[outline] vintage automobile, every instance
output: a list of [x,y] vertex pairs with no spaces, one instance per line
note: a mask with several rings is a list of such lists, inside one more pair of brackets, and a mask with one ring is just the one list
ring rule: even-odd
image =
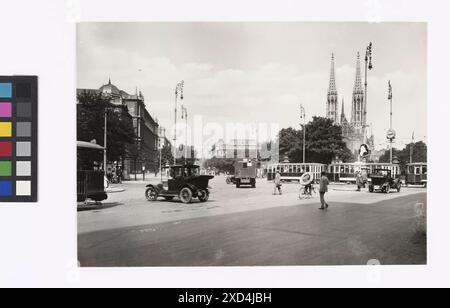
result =
[[375,169],[373,173],[370,175],[371,181],[369,187],[369,192],[374,193],[372,192],[379,191],[389,194],[393,189],[400,193],[402,185],[399,178],[393,178],[392,175],[391,170],[387,169]]
[[169,179],[157,185],[147,184],[145,195],[148,201],[156,201],[161,197],[168,201],[172,200],[177,197],[185,204],[191,203],[194,198],[198,198],[199,202],[208,202],[210,193],[209,188],[209,181],[215,176],[205,175],[200,175],[200,167],[195,165],[175,165],[168,167]]

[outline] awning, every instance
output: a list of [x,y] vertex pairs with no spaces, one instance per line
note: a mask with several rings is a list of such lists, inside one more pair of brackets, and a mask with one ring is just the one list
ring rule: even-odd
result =
[[83,141],[77,141],[77,148],[83,148],[99,150],[104,150],[104,147],[101,146],[97,144]]

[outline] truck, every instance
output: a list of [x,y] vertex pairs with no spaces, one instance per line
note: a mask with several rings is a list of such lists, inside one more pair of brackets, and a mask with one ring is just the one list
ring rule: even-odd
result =
[[246,185],[253,187],[251,188],[256,188],[257,167],[257,163],[250,160],[244,160],[242,161],[236,161],[234,165],[235,171],[235,178],[236,188],[240,188],[241,186]]

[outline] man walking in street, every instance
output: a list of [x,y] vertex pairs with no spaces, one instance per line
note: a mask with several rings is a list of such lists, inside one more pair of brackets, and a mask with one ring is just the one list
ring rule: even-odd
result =
[[282,191],[281,186],[282,188],[281,181],[281,175],[279,171],[277,171],[275,176],[274,185],[274,191],[273,195],[276,195],[276,191],[278,190],[279,194],[282,195]]
[[328,179],[325,172],[322,172],[321,174],[320,185],[320,189],[319,191],[320,195],[321,207],[318,209],[323,210],[324,210],[328,208],[330,206],[326,203],[325,199],[325,195],[328,191],[329,180]]

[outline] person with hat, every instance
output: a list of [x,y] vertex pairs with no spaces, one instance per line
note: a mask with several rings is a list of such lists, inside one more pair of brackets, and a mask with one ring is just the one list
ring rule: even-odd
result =
[[329,206],[325,200],[325,195],[328,191],[329,180],[327,177],[325,172],[322,172],[321,174],[320,185],[320,189],[319,189],[321,205],[320,210],[324,210],[328,208]]
[[282,188],[281,179],[281,175],[280,171],[277,171],[275,176],[274,185],[274,191],[273,195],[276,195],[276,191],[278,190],[279,194],[282,195],[282,191],[281,186]]

